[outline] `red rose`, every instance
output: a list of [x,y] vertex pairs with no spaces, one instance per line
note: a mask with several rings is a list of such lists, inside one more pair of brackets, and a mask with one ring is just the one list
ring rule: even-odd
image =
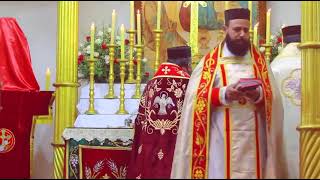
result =
[[134,65],[137,65],[137,60],[135,58],[133,61]]
[[87,43],[88,42],[90,42],[91,38],[90,36],[86,36]]
[[114,61],[115,64],[118,64],[119,62],[117,58],[115,58]]
[[101,48],[105,50],[106,49],[108,48],[106,43],[104,41],[101,46]]
[[282,43],[282,37],[278,37],[277,41],[278,43]]
[[78,64],[81,64],[82,63],[84,59],[84,54],[83,56],[82,54],[78,56]]
[[149,77],[150,73],[149,72],[145,72],[145,76],[148,77]]
[[125,45],[128,45],[130,42],[128,39],[125,39]]

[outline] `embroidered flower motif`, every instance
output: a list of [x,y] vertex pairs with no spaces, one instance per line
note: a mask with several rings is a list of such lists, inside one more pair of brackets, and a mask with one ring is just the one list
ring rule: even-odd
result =
[[285,96],[289,98],[294,105],[300,106],[301,104],[301,69],[296,69],[292,71],[289,77],[284,80],[282,84],[282,90]]
[[204,174],[202,170],[201,169],[197,169],[195,172],[194,177],[197,179],[203,179],[204,178]]
[[73,155],[70,156],[70,161],[72,166],[75,167],[76,167],[76,166],[78,163],[78,156],[73,154]]
[[141,174],[138,174],[140,175],[135,178],[137,179],[141,179]]
[[199,101],[198,99],[197,107],[196,108],[198,112],[202,112],[204,109],[206,105],[205,104],[204,100],[200,99]]
[[164,156],[164,152],[163,154],[162,149],[160,149],[159,153],[158,151],[158,156],[159,160],[162,160]]
[[182,97],[183,91],[179,88],[174,91],[176,97],[178,98]]

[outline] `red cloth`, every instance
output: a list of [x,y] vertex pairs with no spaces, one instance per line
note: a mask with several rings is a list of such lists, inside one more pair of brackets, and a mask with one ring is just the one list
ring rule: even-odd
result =
[[157,178],[162,178],[166,179],[170,178],[171,169],[176,139],[181,113],[185,93],[190,76],[177,65],[169,63],[162,63],[152,80],[150,80],[144,90],[139,106],[139,111],[135,121],[135,127],[134,141],[132,147],[132,152],[128,169],[128,178],[132,179],[139,178],[148,178],[152,179]]
[[39,91],[39,86],[37,82],[32,69],[30,53],[28,43],[26,38],[23,32],[14,18],[0,18],[0,75],[0,79],[3,83],[2,90],[21,91]]
[[99,146],[83,146],[85,147],[79,146],[80,162],[80,178],[83,179],[125,179],[127,173],[128,163],[130,155],[130,149],[128,148],[103,147]]
[[2,110],[0,110],[0,173],[0,178],[19,178],[25,179],[30,178],[30,137],[32,122],[32,117],[35,115],[48,115],[48,106],[53,92],[45,91],[47,92],[38,92],[4,91],[0,91],[1,95],[1,102]]

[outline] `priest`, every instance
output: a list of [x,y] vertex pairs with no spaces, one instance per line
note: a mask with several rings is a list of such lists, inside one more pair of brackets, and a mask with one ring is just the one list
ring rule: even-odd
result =
[[[282,126],[283,114],[281,97],[275,86],[273,77],[270,69],[264,58],[249,40],[250,13],[248,9],[238,8],[225,10],[225,24],[224,28],[226,35],[225,40],[203,57],[192,73],[186,93],[177,139],[172,167],[171,178],[217,178],[221,179],[228,178],[286,178],[285,165],[282,149]],[[259,79],[262,83],[256,86]]]
[[133,179],[137,178],[160,179],[166,179],[170,178],[171,167],[178,128],[181,116],[183,103],[186,89],[191,72],[191,48],[188,46],[178,46],[180,47],[167,48],[168,62],[162,63],[152,79],[148,83],[144,90],[139,106],[138,114],[136,118],[134,127],[135,131],[131,157],[128,169],[128,178]]
[[276,58],[272,61],[271,66],[272,71],[276,80],[277,85],[281,93],[284,111],[284,135],[285,153],[288,166],[288,178],[293,179],[299,179],[299,133],[296,129],[300,122],[301,118],[301,50],[297,47],[301,41],[301,25],[295,25],[282,28],[283,40],[285,47]]

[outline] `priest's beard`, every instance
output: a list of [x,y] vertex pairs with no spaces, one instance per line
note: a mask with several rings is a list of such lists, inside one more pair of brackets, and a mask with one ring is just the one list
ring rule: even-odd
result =
[[229,35],[228,33],[226,36],[226,43],[228,48],[234,55],[238,56],[242,56],[246,55],[247,52],[249,48],[250,43],[249,40],[241,39],[232,40],[230,36]]

